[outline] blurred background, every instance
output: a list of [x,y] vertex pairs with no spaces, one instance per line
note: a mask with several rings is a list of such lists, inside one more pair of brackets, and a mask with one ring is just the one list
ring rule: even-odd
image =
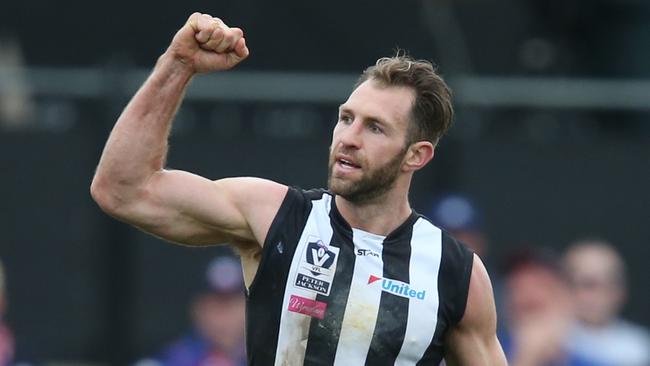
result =
[[[327,149],[338,106],[347,97],[358,74],[379,57],[392,54],[398,46],[416,57],[436,61],[455,93],[456,125],[441,143],[431,166],[416,175],[411,197],[412,206],[450,230],[465,231],[467,241],[481,252],[495,281],[502,329],[523,300],[509,297],[527,282],[508,282],[511,275],[537,259],[569,286],[580,286],[561,257],[575,240],[606,241],[618,254],[615,274],[603,274],[616,288],[628,290],[609,305],[612,320],[622,314],[644,338],[650,322],[649,260],[650,252],[650,2],[639,0],[496,0],[485,2],[465,0],[353,1],[274,1],[94,2],[67,0],[63,1],[4,1],[0,7],[0,254],[3,272],[0,279],[0,338],[0,363],[123,365],[154,356],[169,342],[192,327],[191,299],[205,287],[205,271],[212,259],[226,253],[225,248],[192,249],[168,244],[106,217],[90,199],[89,186],[107,135],[123,107],[192,11],[207,12],[243,29],[252,55],[232,72],[195,78],[179,113],[171,139],[170,167],[188,170],[212,178],[240,175],[260,176],[307,188],[326,185]],[[576,287],[540,297],[577,294]],[[515,256],[525,247],[529,254]],[[533,254],[541,250],[555,256]]]

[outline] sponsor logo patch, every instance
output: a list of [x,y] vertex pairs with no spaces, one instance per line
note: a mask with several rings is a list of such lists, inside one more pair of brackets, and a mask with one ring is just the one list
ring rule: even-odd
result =
[[356,251],[356,255],[359,256],[371,256],[377,258],[379,258],[380,257],[378,253],[375,252],[368,249],[357,249]]
[[301,256],[296,277],[294,282],[294,286],[327,296],[329,295],[330,290],[336,269],[336,265],[338,258],[339,248],[325,244],[318,237],[310,236],[307,240],[307,244],[304,251]]
[[329,282],[299,273],[296,279],[295,285],[298,287],[310,290],[324,295],[328,295],[329,293],[331,283]]
[[368,281],[368,286],[376,282],[381,281],[382,291],[390,293],[399,296],[407,298],[422,300],[426,297],[426,290],[418,290],[410,287],[410,284],[395,280],[391,279],[384,278],[372,275],[370,275]]
[[291,295],[289,302],[288,311],[294,312],[306,315],[320,319],[324,318],[326,307],[327,309],[327,304],[323,302],[310,299],[295,295]]
[[322,274],[323,270],[329,270],[336,258],[336,254],[323,244],[321,240],[308,243],[306,251],[306,260],[308,264],[308,269],[314,276],[318,276]]

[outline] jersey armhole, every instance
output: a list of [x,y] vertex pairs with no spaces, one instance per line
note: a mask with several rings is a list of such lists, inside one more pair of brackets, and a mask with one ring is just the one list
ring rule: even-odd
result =
[[274,250],[277,243],[281,225],[285,223],[288,216],[291,210],[297,204],[301,203],[304,199],[300,189],[296,187],[288,187],[287,192],[277,213],[273,220],[265,239],[259,264],[255,275],[251,283],[246,292],[247,296],[250,296],[254,291],[259,280],[260,274],[266,266],[270,253]]
[[276,249],[281,254],[291,252],[290,248],[283,247],[291,243],[283,243],[283,233],[286,231],[284,227],[294,219],[304,216],[305,201],[307,200],[305,193],[301,188],[290,186],[275,217],[271,223],[262,248],[262,256],[253,280],[247,290],[245,295],[249,296],[254,292],[262,272],[265,271],[271,256]]

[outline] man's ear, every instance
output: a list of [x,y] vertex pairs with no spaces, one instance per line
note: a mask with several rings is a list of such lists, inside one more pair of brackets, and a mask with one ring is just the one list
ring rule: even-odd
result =
[[405,170],[410,171],[414,171],[418,170],[422,168],[431,161],[434,155],[435,150],[435,146],[431,142],[425,141],[420,141],[410,145],[405,156],[403,166]]

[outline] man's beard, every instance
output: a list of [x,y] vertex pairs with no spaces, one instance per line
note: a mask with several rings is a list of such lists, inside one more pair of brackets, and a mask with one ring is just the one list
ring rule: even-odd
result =
[[332,177],[334,165],[337,163],[333,155],[330,154],[328,177],[328,189],[333,193],[342,197],[351,202],[358,203],[368,202],[373,200],[389,191],[394,185],[399,175],[403,159],[407,151],[406,147],[386,164],[368,172],[362,172],[362,177],[358,180],[344,180]]

